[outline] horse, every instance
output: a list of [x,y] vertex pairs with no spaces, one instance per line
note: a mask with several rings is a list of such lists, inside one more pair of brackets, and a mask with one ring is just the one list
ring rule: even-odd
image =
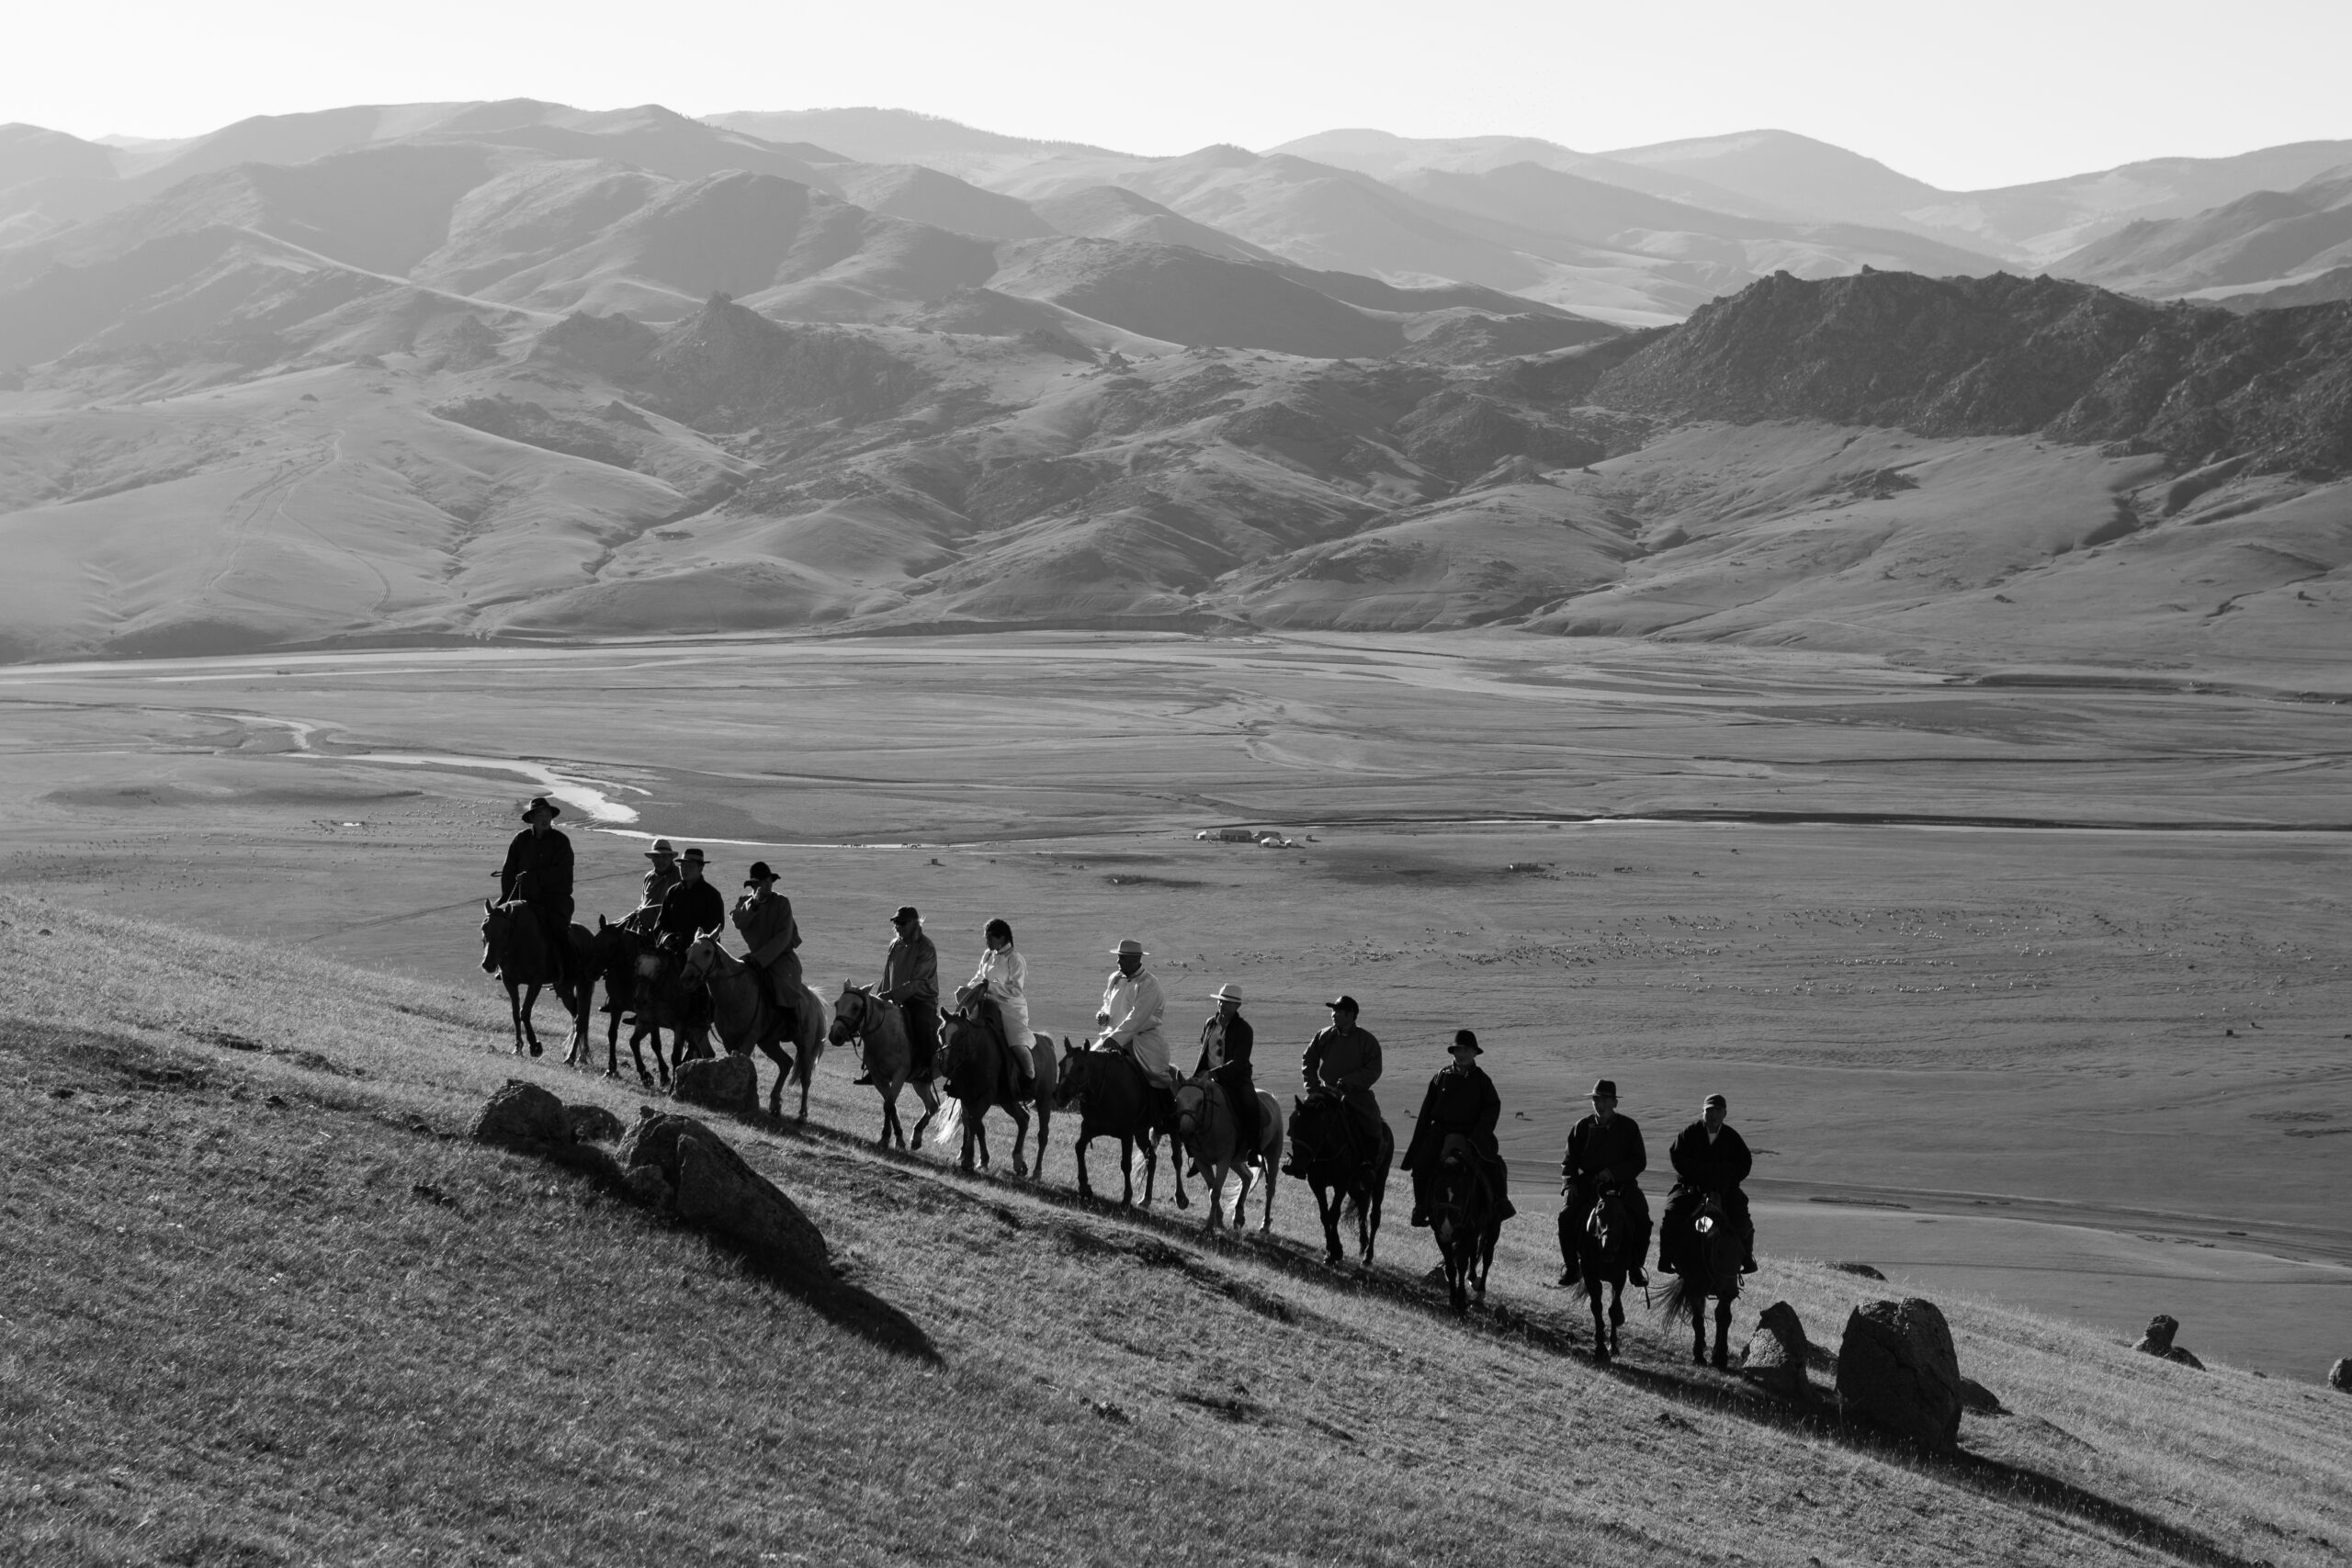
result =
[[1473,1296],[1483,1306],[1494,1252],[1501,1228],[1503,1206],[1492,1190],[1485,1164],[1466,1139],[1456,1134],[1446,1138],[1436,1172],[1427,1218],[1440,1247],[1452,1305],[1458,1314],[1466,1312]]
[[[543,924],[537,911],[520,900],[497,905],[485,898],[481,931],[483,942],[482,970],[498,977],[509,995],[515,1054],[540,1056],[543,1049],[533,1027],[531,1015],[541,988],[550,987],[573,1019],[573,1034],[583,1031],[587,998],[572,982],[573,967],[566,964],[561,954],[549,951]],[[591,939],[583,927],[572,925],[569,932],[577,964],[583,967]]]
[[[770,1119],[781,1122],[781,1098],[787,1077],[797,1081],[801,1091],[797,1121],[805,1124],[810,1078],[825,1043],[823,1003],[804,983],[788,1015],[772,1002],[750,965],[719,946],[717,929],[697,934],[687,949],[681,969],[688,980],[708,986],[712,1007],[712,1024],[729,1054],[748,1054],[755,1044],[775,1063],[778,1072],[769,1100]],[[791,1023],[793,1053],[785,1049],[784,1026]]]
[[1672,1255],[1665,1259],[1673,1272],[1663,1297],[1662,1314],[1669,1323],[1677,1313],[1688,1313],[1694,1331],[1693,1362],[1705,1365],[1709,1358],[1705,1307],[1710,1295],[1717,1300],[1713,1364],[1718,1369],[1728,1368],[1728,1338],[1734,1302],[1740,1292],[1744,1238],[1724,1213],[1715,1194],[1706,1195],[1689,1226],[1673,1241]]
[[1245,1150],[1238,1146],[1237,1121],[1224,1087],[1205,1073],[1176,1089],[1174,1137],[1178,1151],[1171,1155],[1179,1207],[1188,1206],[1183,1189],[1181,1154],[1190,1156],[1207,1187],[1207,1230],[1221,1229],[1220,1199],[1228,1172],[1238,1174],[1241,1187],[1233,1202],[1231,1222],[1236,1231],[1247,1231],[1246,1206],[1254,1179],[1250,1166],[1253,1156],[1263,1167],[1265,1189],[1262,1232],[1270,1232],[1275,1178],[1283,1145],[1283,1128],[1278,1106],[1272,1095],[1261,1091],[1256,1096],[1260,1120],[1257,1147]]
[[1031,1107],[1037,1116],[1036,1174],[1042,1173],[1057,1070],[1048,1036],[1033,1034],[1031,1088],[1026,1096],[1015,1096],[996,1032],[967,1010],[942,1015],[942,1042],[936,1060],[941,1080],[948,1095],[961,1103],[962,1169],[973,1170],[976,1141],[981,1168],[989,1166],[983,1121],[989,1108],[1003,1110],[1017,1124],[1013,1160],[1015,1176],[1033,1174],[1023,1156]]
[[1338,1224],[1351,1209],[1357,1219],[1360,1269],[1368,1271],[1372,1266],[1385,1187],[1395,1152],[1393,1132],[1382,1122],[1374,1145],[1367,1151],[1353,1111],[1336,1096],[1317,1094],[1295,1100],[1288,1133],[1292,1148],[1291,1173],[1306,1179],[1314,1191],[1325,1235],[1328,1263],[1336,1267],[1344,1259]]
[[1065,1038],[1051,1100],[1057,1110],[1067,1110],[1073,1102],[1080,1106],[1080,1123],[1074,1148],[1081,1197],[1093,1198],[1086,1158],[1089,1143],[1097,1135],[1118,1137],[1121,1148],[1124,1185],[1122,1207],[1134,1205],[1132,1168],[1135,1147],[1142,1145],[1147,1169],[1145,1208],[1153,1201],[1159,1139],[1166,1129],[1144,1069],[1125,1051],[1093,1051],[1091,1043],[1074,1047]]
[[[1602,1188],[1589,1208],[1581,1211],[1576,1200],[1562,1209],[1559,1224],[1563,1253],[1574,1257],[1576,1269],[1575,1288],[1589,1300],[1593,1318],[1596,1359],[1605,1362],[1619,1351],[1619,1333],[1625,1317],[1622,1298],[1629,1269],[1636,1260],[1628,1256],[1627,1243],[1637,1224],[1616,1188]],[[1607,1323],[1604,1329],[1602,1298],[1604,1285],[1611,1291]]]
[[899,1090],[910,1083],[926,1109],[914,1129],[913,1143],[919,1148],[924,1131],[940,1107],[931,1078],[912,1079],[912,1048],[902,1012],[897,1005],[881,999],[873,989],[846,983],[835,1004],[828,1040],[836,1046],[857,1040],[864,1065],[884,1103],[883,1127],[876,1146],[888,1147],[895,1138],[898,1147],[906,1148],[909,1143],[896,1108]]
[[[590,942],[591,975],[604,983],[607,998],[607,1077],[617,1077],[617,1039],[624,1015],[632,1018],[631,1052],[639,1079],[650,1088],[655,1079],[646,1073],[640,1044],[648,1033],[652,1034],[655,1064],[664,1086],[669,1082],[670,1066],[661,1039],[662,1012],[651,992],[659,958],[650,937],[627,921],[612,923],[600,914]],[[587,1030],[583,1024],[567,1065],[588,1058]]]

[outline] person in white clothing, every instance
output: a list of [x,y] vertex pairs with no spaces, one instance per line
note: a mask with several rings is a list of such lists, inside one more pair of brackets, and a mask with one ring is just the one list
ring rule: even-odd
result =
[[983,996],[995,1007],[1020,1079],[1015,1088],[1025,1096],[1035,1077],[1034,1036],[1026,999],[1026,958],[1015,949],[1010,923],[999,917],[989,921],[984,929],[985,953],[970,981],[957,994],[959,1008]]
[[1174,1077],[1168,1045],[1159,1029],[1165,1002],[1157,978],[1144,968],[1145,950],[1135,938],[1122,940],[1115,950],[1118,968],[1108,979],[1096,1023],[1102,1032],[1094,1048],[1128,1051],[1153,1082],[1173,1086]]

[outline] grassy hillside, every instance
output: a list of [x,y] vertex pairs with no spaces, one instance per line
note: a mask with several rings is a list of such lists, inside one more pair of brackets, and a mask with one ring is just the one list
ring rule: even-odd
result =
[[[634,1117],[636,1091],[503,1053],[498,1002],[158,927],[0,897],[0,964],[17,981],[0,1042],[0,1118],[20,1174],[3,1199],[17,1262],[0,1287],[6,1349],[0,1362],[0,1522],[20,1562],[642,1562],[689,1551],[708,1562],[2340,1562],[2352,1542],[2343,1477],[2352,1399],[2218,1369],[2199,1375],[2084,1332],[1948,1300],[1964,1371],[1996,1390],[2011,1413],[1967,1418],[1958,1461],[1924,1461],[1761,1404],[1735,1382],[1689,1366],[1680,1336],[1632,1327],[1621,1367],[1594,1367],[1568,1300],[1545,1288],[1547,1216],[1519,1220],[1496,1269],[1496,1312],[1457,1325],[1421,1280],[1435,1253],[1396,1213],[1372,1279],[1328,1274],[1308,1256],[1303,1193],[1284,1183],[1272,1243],[1203,1244],[1191,1215],[1125,1216],[1074,1201],[1064,1122],[1040,1189],[866,1152],[876,1101],[827,1060],[808,1133],[723,1129],[823,1227],[844,1270],[832,1286],[785,1288],[560,1170],[463,1141],[471,1111],[513,1073]],[[1736,1322],[1783,1298],[1829,1343],[1868,1281],[1771,1258]]]

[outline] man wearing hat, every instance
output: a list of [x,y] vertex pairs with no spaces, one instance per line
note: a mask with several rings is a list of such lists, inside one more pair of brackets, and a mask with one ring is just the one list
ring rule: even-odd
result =
[[650,934],[655,928],[662,904],[669,890],[680,882],[677,852],[667,838],[657,838],[644,855],[652,863],[643,876],[639,906],[622,920],[621,924],[642,934]]
[[567,836],[551,826],[560,809],[543,796],[533,797],[521,813],[526,827],[512,838],[500,874],[502,902],[522,899],[539,917],[550,951],[568,970],[572,957],[569,931],[573,910],[573,852]]
[[679,879],[664,895],[655,927],[661,945],[670,952],[682,952],[701,932],[724,929],[727,910],[719,890],[705,880],[706,857],[700,847],[689,847],[680,858],[677,867]]
[[1108,979],[1095,1021],[1101,1031],[1097,1049],[1120,1049],[1128,1052],[1156,1085],[1171,1085],[1174,1076],[1169,1048],[1159,1028],[1166,1003],[1159,982],[1143,965],[1148,954],[1138,940],[1123,938],[1114,950],[1116,967]]
[[1204,1024],[1201,1053],[1193,1076],[1207,1075],[1222,1088],[1237,1123],[1237,1145],[1245,1156],[1257,1153],[1262,1134],[1258,1126],[1258,1106],[1251,1059],[1255,1031],[1239,1010],[1243,993],[1228,981],[1212,995],[1218,1008]]
[[1431,1077],[1401,1168],[1414,1175],[1415,1203],[1410,1224],[1426,1227],[1439,1168],[1449,1136],[1461,1135],[1482,1164],[1504,1220],[1517,1213],[1509,1197],[1507,1165],[1499,1155],[1497,1129],[1500,1111],[1498,1092],[1475,1059],[1483,1052],[1473,1031],[1458,1029],[1449,1050],[1450,1064]]
[[1615,1190],[1633,1213],[1635,1231],[1628,1276],[1638,1288],[1649,1283],[1644,1269],[1653,1228],[1649,1209],[1636,1179],[1646,1166],[1645,1149],[1636,1122],[1616,1112],[1617,1089],[1613,1080],[1600,1079],[1591,1089],[1592,1112],[1577,1122],[1571,1132],[1562,1167],[1564,1193],[1570,1201],[1560,1216],[1560,1242],[1565,1266],[1561,1283],[1571,1283],[1578,1271],[1575,1237],[1603,1190]]
[[765,862],[754,862],[743,885],[750,891],[740,896],[729,917],[746,947],[746,961],[783,1024],[780,1033],[787,1037],[797,1033],[797,1000],[802,992],[802,971],[797,950],[802,941],[789,899],[776,891],[777,876]]
[[1663,1216],[1660,1255],[1660,1272],[1673,1271],[1670,1259],[1708,1194],[1716,1197],[1727,1219],[1739,1227],[1744,1239],[1743,1273],[1755,1272],[1754,1234],[1747,1199],[1740,1186],[1752,1169],[1752,1155],[1739,1134],[1726,1125],[1727,1100],[1718,1093],[1706,1096],[1701,1118],[1685,1128],[1670,1145],[1669,1159],[1678,1178]]
[[1340,995],[1325,1005],[1334,1014],[1331,1024],[1316,1034],[1302,1057],[1303,1074],[1310,1092],[1320,1091],[1336,1095],[1357,1117],[1365,1137],[1376,1145],[1384,1122],[1372,1087],[1381,1077],[1382,1062],[1380,1043],[1371,1032],[1357,1026],[1358,1004],[1351,996]]
[[[879,995],[901,1008],[911,1048],[910,1079],[919,1082],[929,1081],[933,1076],[933,1064],[938,1043],[938,960],[934,944],[924,931],[916,908],[901,905],[890,919],[896,935],[887,954]],[[863,1075],[855,1081],[871,1083],[870,1076]]]

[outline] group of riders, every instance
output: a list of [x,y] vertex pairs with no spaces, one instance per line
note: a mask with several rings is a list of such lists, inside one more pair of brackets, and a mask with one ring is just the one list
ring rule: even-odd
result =
[[[620,924],[644,941],[658,962],[640,984],[674,987],[689,1021],[696,1001],[683,960],[695,940],[733,925],[744,946],[744,962],[778,1015],[788,1019],[803,993],[799,929],[774,869],[755,861],[731,909],[707,877],[705,852],[656,838],[647,851],[640,903]],[[1499,1094],[1476,1060],[1483,1052],[1473,1031],[1458,1030],[1449,1049],[1450,1063],[1430,1079],[1401,1167],[1415,1179],[1414,1226],[1429,1224],[1442,1161],[1462,1149],[1475,1156],[1498,1221],[1515,1213],[1498,1145]],[[1612,1197],[1631,1220],[1629,1279],[1644,1286],[1653,1221],[1639,1182],[1648,1161],[1638,1123],[1619,1112],[1616,1083],[1601,1078],[1590,1089],[1591,1111],[1573,1126],[1562,1163],[1562,1284],[1574,1282],[1577,1236],[1602,1201]],[[1753,1161],[1743,1137],[1726,1122],[1727,1100],[1713,1093],[1668,1149],[1676,1181],[1665,1213],[1660,1269],[1711,1197],[1744,1241],[1743,1273],[1755,1270],[1752,1224],[1743,1185]],[[1386,1136],[1374,1089],[1383,1073],[1382,1047],[1350,995],[1325,1003],[1332,1021],[1310,1040],[1301,1062],[1307,1100],[1368,1163]],[[1119,942],[1099,1009],[1091,1048],[1127,1055],[1170,1114],[1180,1077],[1161,1027],[1166,998],[1139,941]],[[531,799],[500,872],[502,900],[526,904],[540,918],[554,951],[566,949],[573,910],[573,858],[568,837],[552,827],[560,808],[542,796]],[[1025,963],[1004,919],[988,921],[983,959],[955,1001],[996,1032],[1017,1079],[1009,1089],[1025,1098],[1035,1078]],[[876,995],[902,1011],[919,1079],[931,1077],[941,1028],[937,953],[915,907],[900,906]],[[1234,984],[1217,988],[1192,1075],[1217,1085],[1236,1122],[1238,1149],[1256,1152],[1264,1142],[1252,1064],[1254,1032]]]

